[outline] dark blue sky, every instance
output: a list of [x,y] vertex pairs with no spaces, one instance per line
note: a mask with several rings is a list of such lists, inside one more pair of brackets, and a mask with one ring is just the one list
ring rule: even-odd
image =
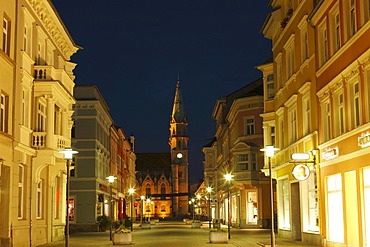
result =
[[168,152],[169,123],[177,77],[180,76],[182,94],[188,119],[189,151],[189,175],[190,183],[203,176],[203,159],[202,148],[215,134],[215,123],[212,117],[212,111],[217,99],[234,91],[263,75],[254,67],[263,63],[271,57],[271,43],[260,34],[260,29],[269,11],[268,0],[90,0],[52,0],[55,6],[76,44],[84,48],[72,57],[72,61],[78,64],[75,70],[76,84],[97,84],[109,106],[111,115],[116,125],[121,126],[127,135],[134,134],[136,138],[135,152]]

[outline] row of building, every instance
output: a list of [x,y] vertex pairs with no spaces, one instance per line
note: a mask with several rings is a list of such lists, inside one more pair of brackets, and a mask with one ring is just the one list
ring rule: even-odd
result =
[[[260,149],[266,146],[273,146],[278,149],[271,160],[272,168],[271,175],[276,183],[273,205],[277,219],[276,226],[279,236],[317,246],[370,246],[370,84],[370,2],[363,0],[273,0],[268,3],[273,9],[262,26],[261,33],[272,42],[272,60],[256,67],[263,73],[263,80],[254,82],[245,87],[217,100],[213,113],[216,124],[215,139],[204,147],[204,186],[198,193],[207,195],[205,188],[211,187],[211,210],[212,216],[228,221],[235,227],[271,226],[270,200],[268,182],[268,160]],[[293,176],[294,167],[302,168],[300,176]],[[231,182],[225,181],[224,174],[233,174]],[[293,154],[305,154],[306,158],[295,159]],[[231,205],[230,218],[227,209],[229,201]]]
[[[70,231],[98,231],[97,217],[107,215],[113,222],[128,217],[142,216],[145,214],[149,217],[179,217],[188,213],[188,179],[187,120],[182,101],[179,81],[177,82],[172,113],[170,120],[169,152],[161,154],[136,154],[134,150],[135,140],[134,136],[127,136],[121,127],[115,125],[107,104],[96,86],[92,85],[74,85],[75,76],[73,72],[76,64],[71,61],[71,56],[81,49],[74,42],[50,0],[9,0],[0,2],[0,17],[3,23],[0,44],[0,246],[36,246],[63,239],[66,234],[65,229],[68,224]],[[70,147],[79,152],[68,162],[61,152]],[[111,182],[108,177],[115,178]]]

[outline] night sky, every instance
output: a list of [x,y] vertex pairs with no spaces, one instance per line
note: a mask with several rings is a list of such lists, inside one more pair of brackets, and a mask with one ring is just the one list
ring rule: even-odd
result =
[[268,0],[86,0],[52,0],[75,43],[83,48],[72,57],[72,61],[78,64],[75,70],[76,84],[96,84],[100,90],[108,105],[115,125],[122,127],[126,135],[136,135],[135,152],[169,152],[168,138],[169,134],[169,124],[177,78],[180,78],[183,97],[188,120],[189,150],[189,179],[192,183],[203,176],[203,160],[202,147],[213,138],[215,131],[215,122],[212,118],[212,112],[217,99],[229,94],[262,76],[261,72],[254,67],[267,61],[271,56],[271,42],[263,37],[260,30],[266,17],[271,11],[268,6]]

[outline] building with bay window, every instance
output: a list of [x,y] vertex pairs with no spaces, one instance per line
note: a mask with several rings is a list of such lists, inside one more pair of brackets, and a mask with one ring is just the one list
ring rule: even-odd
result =
[[43,0],[0,1],[0,15],[3,25],[0,41],[0,148],[0,246],[35,246],[63,239],[66,220],[66,161],[59,152],[65,148],[71,146],[72,106],[75,102],[73,96],[75,63],[71,62],[71,56],[78,51],[79,47],[75,44],[51,2]]
[[[260,150],[263,146],[263,138],[262,119],[259,115],[263,113],[263,80],[259,79],[235,91],[224,97],[218,99],[215,105],[213,113],[213,117],[216,121],[216,127],[215,138],[209,143],[203,147],[204,159],[204,188],[212,187],[212,193],[208,195],[204,192],[205,196],[210,196],[212,202],[211,212],[214,217],[220,219],[227,223],[229,218],[228,211],[228,203],[230,200],[230,217],[232,226],[244,228],[266,228],[271,224],[270,219],[269,179],[260,171],[263,167],[263,154]],[[230,173],[233,177],[229,183],[225,182],[224,174]],[[230,188],[230,198],[227,196]]]

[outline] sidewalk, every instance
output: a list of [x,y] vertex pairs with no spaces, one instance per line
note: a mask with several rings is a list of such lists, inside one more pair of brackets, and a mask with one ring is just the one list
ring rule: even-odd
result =
[[[208,232],[208,223],[203,223],[201,229],[192,229],[191,226],[181,222],[166,222],[159,222],[150,229],[140,229],[139,224],[134,224],[134,230],[132,233],[132,242],[130,245],[150,247],[148,246],[171,247],[175,246],[178,247],[199,247],[206,246],[210,247]],[[257,243],[260,242],[270,244],[270,233],[268,230],[256,229],[231,229],[230,234],[231,238],[227,244],[216,244],[215,247],[230,247],[234,246],[239,247],[258,247]],[[95,247],[99,246],[104,247],[113,245],[109,238],[109,231],[105,232],[78,233],[70,235],[69,246],[72,247]],[[303,245],[301,242],[285,240],[276,237],[276,245],[279,247],[307,247],[312,245]],[[58,241],[44,245],[40,247],[62,247],[65,245],[64,241]]]

